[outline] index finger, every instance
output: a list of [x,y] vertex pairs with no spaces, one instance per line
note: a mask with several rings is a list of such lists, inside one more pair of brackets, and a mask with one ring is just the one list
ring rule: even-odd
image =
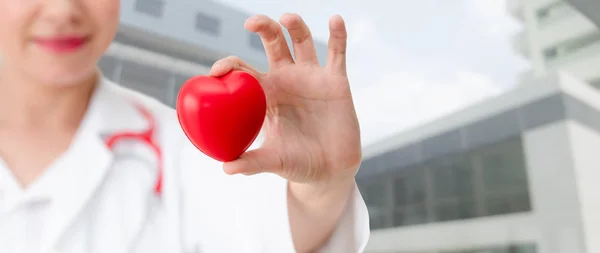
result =
[[261,37],[271,68],[275,68],[287,64],[291,64],[294,62],[292,56],[280,25],[274,20],[264,15],[257,15],[248,19],[245,24],[245,28],[251,32],[255,32]]

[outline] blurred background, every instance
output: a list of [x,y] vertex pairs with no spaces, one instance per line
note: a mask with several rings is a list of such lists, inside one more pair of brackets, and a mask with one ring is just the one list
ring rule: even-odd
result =
[[122,0],[121,27],[112,45],[99,64],[105,75],[121,84],[149,95],[173,107],[179,87],[193,75],[206,74],[215,60],[235,54],[263,71],[269,70],[260,37],[244,30],[243,23],[247,17],[259,13],[278,19],[285,12],[298,12],[312,28],[321,62],[325,60],[329,16],[339,13],[345,18],[349,34],[348,65],[352,89],[361,125],[365,158],[357,179],[370,213],[372,234],[366,252],[375,253],[600,253],[600,187],[596,187],[600,172],[600,58],[600,0],[369,0],[219,0]]

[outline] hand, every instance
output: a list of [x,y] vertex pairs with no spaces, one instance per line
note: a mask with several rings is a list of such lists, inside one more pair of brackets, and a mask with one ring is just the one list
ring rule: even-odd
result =
[[331,183],[353,181],[362,157],[359,125],[353,103],[346,71],[346,45],[347,35],[344,22],[340,16],[333,16],[329,23],[330,34],[326,67],[320,67],[311,33],[301,17],[295,14],[285,14],[279,22],[287,29],[293,42],[295,61],[286,42],[280,24],[266,16],[260,15],[249,18],[245,24],[245,28],[260,35],[268,58],[270,69],[267,73],[260,73],[238,58],[230,57],[217,61],[210,72],[212,76],[221,76],[233,70],[242,70],[254,75],[262,85],[265,91],[267,100],[267,114],[263,130],[265,138],[263,145],[258,149],[246,152],[238,159],[224,164],[224,171],[229,174],[253,174],[267,172],[275,173],[293,182],[312,185],[330,185]]

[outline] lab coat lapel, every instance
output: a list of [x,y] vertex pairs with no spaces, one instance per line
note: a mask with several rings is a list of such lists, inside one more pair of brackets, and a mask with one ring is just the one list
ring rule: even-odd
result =
[[42,247],[43,252],[53,249],[71,224],[73,223],[93,197],[105,180],[114,158],[112,151],[107,148],[102,137],[115,132],[130,131],[138,131],[145,127],[145,122],[128,99],[118,93],[113,84],[102,78],[93,96],[87,113],[69,151],[69,156],[64,165],[68,171],[64,176],[64,181],[61,182],[60,189],[55,198],[50,214]]

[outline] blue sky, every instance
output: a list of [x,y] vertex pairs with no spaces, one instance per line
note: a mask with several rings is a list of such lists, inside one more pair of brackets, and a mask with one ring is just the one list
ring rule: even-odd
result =
[[506,11],[504,0],[371,0],[367,1],[341,0],[217,0],[251,13],[262,13],[277,19],[285,12],[295,12],[303,16],[317,39],[326,42],[328,34],[328,18],[334,14],[341,14],[346,21],[349,33],[348,68],[358,115],[360,119],[364,144],[369,145],[387,136],[406,130],[494,95],[500,94],[515,86],[517,75],[528,67],[528,63],[511,49],[511,38],[521,27]]

